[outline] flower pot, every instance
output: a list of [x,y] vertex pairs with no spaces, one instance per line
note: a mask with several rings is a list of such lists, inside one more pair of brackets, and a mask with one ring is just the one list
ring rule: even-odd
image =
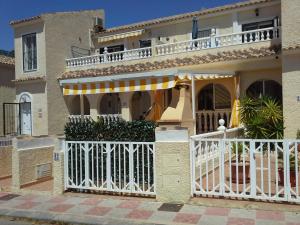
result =
[[[296,174],[295,170],[290,170],[290,183],[291,187],[295,187],[296,185]],[[284,186],[284,170],[283,168],[279,168],[278,171],[280,181],[279,182],[280,185]]]
[[[236,163],[236,161],[232,161],[231,165],[232,181],[233,183],[237,183],[237,178],[239,184],[243,184],[244,180],[244,169],[243,162]],[[245,182],[248,183],[249,183],[250,179],[249,175],[250,171],[250,165],[249,161],[245,161]],[[238,167],[238,174],[236,174],[236,167]]]

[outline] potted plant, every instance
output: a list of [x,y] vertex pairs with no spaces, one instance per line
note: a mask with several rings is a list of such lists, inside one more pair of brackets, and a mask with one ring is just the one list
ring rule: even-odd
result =
[[[245,181],[247,184],[250,180],[249,174],[250,170],[250,162],[246,160],[241,159],[241,157],[243,153],[243,144],[241,143],[234,143],[232,146],[231,150],[232,154],[231,168],[232,180],[233,183],[237,183],[242,184],[244,181],[244,175],[245,177]],[[238,169],[238,173],[236,173],[237,171]],[[237,162],[236,160],[237,158]],[[245,170],[245,174],[244,172]]]

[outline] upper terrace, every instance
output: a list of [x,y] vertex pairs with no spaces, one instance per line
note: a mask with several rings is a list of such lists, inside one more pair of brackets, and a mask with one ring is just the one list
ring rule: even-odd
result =
[[[171,56],[180,57],[187,53],[196,54],[210,53],[210,50],[224,48],[230,46],[237,46],[234,49],[247,46],[251,47],[255,43],[266,43],[262,46],[270,46],[272,42],[279,43],[281,38],[280,31],[280,1],[274,0],[253,0],[235,4],[169,17],[139,23],[105,30],[98,32],[92,32],[91,39],[91,50],[89,56],[74,57],[66,59],[66,64],[67,70],[77,70],[104,67],[116,65],[116,62],[123,63],[147,61],[158,61],[162,58],[167,58]],[[194,38],[195,25],[197,34]],[[197,22],[193,25],[195,19]]]

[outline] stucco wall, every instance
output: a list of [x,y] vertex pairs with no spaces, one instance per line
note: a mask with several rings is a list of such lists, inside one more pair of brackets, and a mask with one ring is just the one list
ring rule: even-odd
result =
[[15,79],[14,66],[9,66],[1,64],[0,65],[0,136],[2,136],[4,135],[3,130],[3,122],[4,124],[3,117],[3,103],[12,103],[15,101],[15,97],[16,93],[15,86],[11,81]]
[[0,147],[0,178],[1,178],[13,175],[12,174],[12,146],[7,146],[9,147]]
[[45,24],[45,34],[47,66],[46,64],[47,84],[48,120],[48,134],[62,134],[68,111],[66,104],[63,97],[61,88],[56,78],[65,70],[65,58],[71,57],[75,50],[79,48],[85,49],[89,49],[89,28],[92,28],[93,24],[93,17],[104,17],[104,12],[101,10],[95,10],[93,11],[84,11],[71,13],[57,14],[48,14],[44,16]]
[[22,150],[18,150],[19,158],[19,167],[20,185],[28,184],[37,180],[36,167],[38,165],[42,164],[51,163],[51,167],[52,165],[52,158],[53,154],[54,146],[52,147],[43,147],[39,148]]

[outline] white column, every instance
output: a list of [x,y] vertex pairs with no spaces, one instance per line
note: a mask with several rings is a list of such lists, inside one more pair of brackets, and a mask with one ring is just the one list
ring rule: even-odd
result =
[[195,101],[195,78],[193,74],[191,74],[192,88],[192,114],[194,130],[194,134],[196,134],[196,116]]

